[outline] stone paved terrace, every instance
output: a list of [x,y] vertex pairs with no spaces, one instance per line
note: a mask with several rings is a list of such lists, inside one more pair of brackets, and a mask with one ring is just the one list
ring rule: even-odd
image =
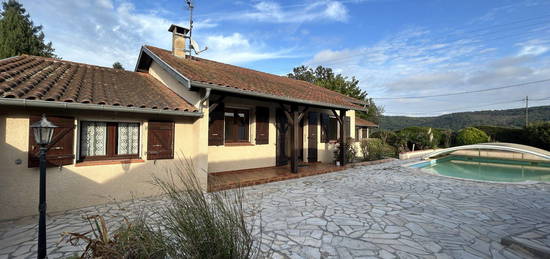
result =
[[[263,238],[275,250],[273,257],[307,258],[366,257],[396,258],[525,258],[531,255],[501,246],[500,241],[502,237],[546,228],[550,223],[550,184],[511,184],[485,183],[454,179],[426,174],[414,169],[401,167],[402,160],[387,163],[353,168],[338,172],[249,187],[245,189],[250,201],[261,208],[264,231]],[[144,199],[131,203],[85,208],[51,216],[48,221],[50,259],[71,255],[75,247],[55,246],[61,231],[84,231],[89,228],[81,219],[82,214],[98,214],[110,215],[131,214],[143,206],[162,206],[166,201],[162,199]],[[0,223],[0,258],[15,258],[31,256],[36,247],[36,218]]]

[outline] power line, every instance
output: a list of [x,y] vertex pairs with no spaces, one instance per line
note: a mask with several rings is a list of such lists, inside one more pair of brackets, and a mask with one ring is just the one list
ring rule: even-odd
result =
[[521,83],[503,86],[499,87],[489,88],[478,90],[459,92],[443,94],[430,95],[420,96],[415,96],[393,97],[379,97],[381,98],[372,97],[372,99],[379,100],[386,100],[407,99],[419,99],[435,97],[451,96],[467,94],[484,92],[498,90],[522,86],[550,81],[550,77],[549,79],[546,79]]
[[550,96],[546,97],[533,99],[530,99],[530,101],[539,101],[550,100]]
[[[475,106],[464,107],[453,109],[442,110],[432,111],[428,111],[431,113],[443,113],[448,112],[452,113],[461,112],[467,112],[463,110],[485,107],[502,104],[507,104],[512,103],[523,102],[526,100],[524,99],[513,99],[515,100],[511,100],[493,103]],[[429,112],[413,112],[411,113],[405,113],[408,114],[417,114],[415,115],[421,114],[425,114]]]

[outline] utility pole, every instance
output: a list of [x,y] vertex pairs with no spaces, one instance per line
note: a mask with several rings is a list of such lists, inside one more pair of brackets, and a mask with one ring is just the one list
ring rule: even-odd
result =
[[526,96],[525,99],[525,105],[526,103],[525,110],[525,127],[529,126],[528,125],[528,96]]

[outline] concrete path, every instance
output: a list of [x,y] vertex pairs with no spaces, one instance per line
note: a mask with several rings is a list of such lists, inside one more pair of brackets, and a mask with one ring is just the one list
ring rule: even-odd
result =
[[[401,161],[354,168],[339,172],[249,187],[245,189],[250,206],[260,208],[264,231],[263,238],[266,244],[270,244],[274,257],[307,258],[348,258],[352,257],[407,258],[519,258],[529,255],[501,246],[500,239],[506,236],[547,227],[550,223],[550,184],[512,184],[484,183],[452,179],[423,173],[416,169],[400,167]],[[53,215],[48,220],[48,238],[50,259],[73,255],[76,248],[62,244],[58,247],[59,233],[65,231],[84,232],[90,228],[80,217],[84,215],[102,214],[121,220],[120,215],[132,215],[141,208],[165,206],[166,201],[162,199],[143,199],[137,201],[86,208]],[[36,249],[36,218],[27,218],[19,220],[0,223],[0,258],[31,257]]]

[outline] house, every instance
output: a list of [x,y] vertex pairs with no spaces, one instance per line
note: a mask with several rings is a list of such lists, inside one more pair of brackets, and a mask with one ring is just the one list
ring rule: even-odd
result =
[[371,137],[370,136],[370,129],[377,128],[379,127],[376,123],[363,119],[359,117],[356,117],[355,122],[355,126],[356,134],[355,132],[356,141],[360,141],[362,139]]
[[120,70],[48,58],[23,55],[0,60],[0,174],[0,220],[36,214],[38,194],[37,147],[29,127],[45,113],[49,120],[58,126],[46,156],[48,165],[47,174],[48,211],[52,212],[159,194],[150,184],[152,175],[162,178],[168,177],[168,171],[185,158],[192,160],[195,172],[202,184],[206,185],[209,174],[224,171],[268,167],[290,164],[289,170],[297,173],[299,161],[333,163],[337,140],[355,136],[355,110],[365,110],[366,103],[306,82],[185,55],[185,39],[188,29],[173,25],[169,30],[172,34],[172,51],[149,46],[142,46],[134,72]]

